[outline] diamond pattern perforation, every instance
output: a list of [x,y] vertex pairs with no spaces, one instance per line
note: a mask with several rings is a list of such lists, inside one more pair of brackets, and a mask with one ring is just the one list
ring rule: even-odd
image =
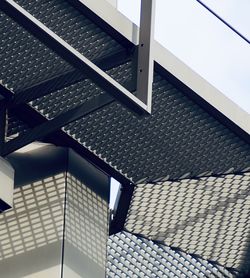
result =
[[[75,138],[81,143],[135,182],[142,180],[153,181],[164,178],[196,177],[209,171],[218,174],[230,171],[241,171],[250,165],[250,146],[240,139],[164,79],[157,75],[154,82],[153,91],[153,112],[151,116],[140,117],[132,113],[118,103],[114,103],[96,112],[65,127],[69,135]],[[73,70],[70,66],[39,42],[31,35],[12,20],[1,12],[1,26],[3,35],[1,39],[1,60],[3,64],[0,74],[6,83],[16,91],[28,87],[66,71]],[[50,28],[62,36],[75,47],[74,34],[71,41],[69,41],[74,29],[78,37],[82,35],[86,40],[79,39],[80,45],[84,45],[82,50],[87,56],[88,50],[93,50],[93,58],[99,55],[107,55],[109,51],[114,52],[117,46],[112,47],[113,41],[108,35],[107,39],[111,44],[103,44],[95,38],[98,33],[102,39],[103,32],[65,2],[57,0],[53,1],[18,1],[22,5]],[[82,91],[77,89],[78,83],[62,90],[62,104],[54,104],[54,95],[44,99],[44,104],[39,108],[40,103],[33,103],[38,111],[50,118],[66,110],[84,100]],[[122,67],[110,74],[116,79],[122,77],[126,79],[130,74],[126,67]],[[99,89],[95,86],[87,88],[87,98],[99,93]],[[60,101],[61,91],[57,93]],[[105,48],[107,52],[101,52]]]
[[[95,84],[92,80],[83,78],[83,80],[62,89],[53,92],[43,97],[39,98],[35,100],[30,103],[34,108],[50,119],[60,114],[76,107],[81,104],[86,102],[95,97],[106,92]],[[126,63],[126,64],[119,66],[107,71],[108,74],[115,78],[117,82],[123,84],[131,80],[131,73],[130,69],[131,67],[131,63]]]
[[95,59],[116,52],[123,47],[115,41],[97,26],[76,9],[64,0],[35,0],[31,1],[21,0],[15,1],[54,32],[76,49],[90,59]]
[[111,236],[108,242],[108,253],[107,276],[108,278],[121,277],[125,278],[134,277],[160,278],[171,277],[190,277],[194,278],[207,277],[212,278],[233,277],[235,276],[226,269],[218,264],[209,262],[201,258],[196,258],[182,251],[173,250],[170,247],[156,244],[149,240],[141,238],[126,232],[122,232],[115,235]]
[[[67,190],[65,224],[65,241],[81,252],[78,254],[83,254],[97,264],[103,269],[105,269],[106,259],[107,229],[108,230],[108,203],[80,181],[70,174],[67,174]],[[64,252],[68,252],[66,248]]]
[[242,269],[242,267],[249,268],[249,249],[250,213],[250,172],[237,175],[226,175],[218,177],[206,177],[198,179],[186,179],[178,181],[169,181],[153,184],[139,184],[136,188],[129,211],[125,226],[130,232],[141,234],[156,240],[161,241],[168,245],[181,248],[187,252],[197,254],[206,259],[217,261],[221,264],[227,267]]
[[[3,13],[1,11],[0,16],[0,31],[2,35],[0,42],[0,57],[3,65],[0,71],[1,79],[17,92],[50,78],[73,70],[72,67],[27,31]],[[92,60],[100,57],[104,57],[114,53],[124,48],[104,32],[92,22],[70,5],[67,1],[54,0],[52,1],[15,1],[19,4],[72,46],[88,58]]]
[[153,86],[153,111],[151,116],[137,116],[118,103],[114,103],[65,127],[69,135],[74,136],[80,142],[101,157],[106,159],[109,163],[137,182],[143,179],[152,181],[164,178],[176,179],[184,176],[191,177],[201,175],[208,171],[217,174],[232,171],[240,171],[250,165],[250,146],[221,124],[169,83],[158,75],[156,75]]
[[13,88],[14,92],[21,90],[24,88],[28,87],[50,78],[51,76],[60,74],[68,70],[72,70],[72,67],[39,41],[22,27],[2,12],[0,10],[0,31],[1,35],[0,42],[0,58],[1,62],[0,73],[1,78],[8,87]]

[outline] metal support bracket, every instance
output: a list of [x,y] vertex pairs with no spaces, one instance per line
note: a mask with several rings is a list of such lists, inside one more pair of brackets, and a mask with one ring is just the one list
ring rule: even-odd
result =
[[[40,115],[38,120],[37,115],[33,109],[27,104],[18,99],[15,102],[15,95],[12,91],[5,87],[0,84],[0,93],[2,88],[5,89],[5,94],[6,98],[0,101],[0,118],[3,122],[3,124],[0,123],[0,129],[1,134],[5,137],[6,129],[4,126],[5,121],[4,118],[7,115],[3,113],[6,110],[17,112],[23,116],[32,111],[36,114],[31,116],[32,119],[36,118],[35,124],[31,121],[29,116],[22,119],[33,127],[33,129],[28,131],[12,140],[5,143],[5,140],[2,140],[1,149],[1,155],[5,156],[17,150],[34,141],[46,138],[46,137],[51,135],[58,131],[63,127],[68,124],[97,110],[105,106],[110,104],[116,100],[113,97],[106,93],[100,95],[91,99],[91,100],[85,102],[72,109],[69,110],[50,120],[48,120],[37,112]],[[43,119],[41,122],[41,116]]]
[[151,114],[152,104],[152,90],[154,66],[152,51],[154,37],[155,9],[156,4],[155,0],[141,0],[141,9],[140,26],[139,41],[138,50],[137,73],[137,97],[147,105],[147,111]]

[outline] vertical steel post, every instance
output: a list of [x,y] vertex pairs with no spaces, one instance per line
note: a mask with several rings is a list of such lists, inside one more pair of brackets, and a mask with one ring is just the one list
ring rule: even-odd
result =
[[154,28],[155,6],[156,0],[141,0],[141,7],[140,30],[139,36],[138,57],[137,80],[137,97],[142,101],[148,106],[148,112],[151,112],[152,93],[153,71],[153,57],[152,53]]

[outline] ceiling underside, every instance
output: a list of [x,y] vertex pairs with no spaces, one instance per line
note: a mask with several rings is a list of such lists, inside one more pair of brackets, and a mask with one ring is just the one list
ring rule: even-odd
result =
[[[190,231],[201,225],[201,219],[208,237],[213,238],[219,219],[211,222],[210,215],[222,217],[223,213],[231,214],[224,220],[227,233],[229,237],[221,249],[231,256],[234,237],[229,236],[231,230],[235,237],[243,236],[239,242],[243,249],[248,247],[248,222],[243,225],[241,219],[249,219],[248,189],[249,185],[249,176],[246,172],[250,166],[250,147],[248,143],[219,120],[209,110],[205,110],[189,96],[188,92],[167,78],[164,72],[155,67],[153,89],[152,115],[137,115],[115,100],[96,111],[87,115],[64,126],[63,131],[79,144],[123,176],[137,184],[126,226],[129,231],[151,237],[166,244],[181,247],[186,251],[198,254],[207,258],[217,260],[228,267],[239,268],[240,262],[235,258],[223,257],[220,252],[214,257],[210,254],[209,243],[200,247],[198,238],[202,231],[197,228],[194,232],[197,238],[190,238]],[[50,120],[98,96],[108,93],[88,77],[87,73],[74,67],[70,61],[64,59],[57,53],[49,48],[46,41],[40,41],[37,36],[1,10],[0,15],[0,79],[4,85],[11,89],[18,101],[27,101],[30,109],[46,119]],[[134,59],[135,48],[129,41],[124,44],[114,38],[99,26],[70,3],[76,1],[57,0],[29,1],[15,1],[82,54],[95,63],[122,85],[131,90],[135,89],[134,78]],[[20,112],[20,106],[9,110],[8,127],[8,138],[21,136],[34,128],[34,122]],[[182,227],[175,237],[169,235],[166,225],[180,226],[179,221],[186,221],[191,224]],[[158,208],[150,215],[150,202]],[[208,215],[200,217],[202,213],[198,208],[210,211]],[[214,188],[209,187],[211,175],[215,179]],[[197,212],[199,216],[199,221],[192,225]],[[216,198],[216,205],[210,204],[211,198]],[[223,198],[235,199],[227,204]],[[184,220],[180,220],[174,213],[181,214]],[[201,198],[196,198],[197,190],[201,193]],[[239,182],[243,176],[246,184]],[[193,214],[186,220],[187,212]],[[147,199],[148,191],[152,199]],[[170,193],[161,195],[162,191]],[[218,206],[214,210],[211,206]],[[145,214],[145,209],[150,216]],[[244,260],[249,260],[245,255]]]

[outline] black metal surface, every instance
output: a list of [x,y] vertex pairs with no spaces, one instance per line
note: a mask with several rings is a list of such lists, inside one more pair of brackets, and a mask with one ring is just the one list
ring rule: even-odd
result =
[[0,200],[0,214],[5,211],[11,208],[11,206],[10,206],[1,199]]
[[0,72],[2,83],[12,89],[15,93],[29,87],[60,74],[74,69],[67,63],[42,43],[39,40],[1,10],[0,11],[0,31],[1,35],[0,40],[0,55],[1,63]]
[[[77,134],[76,138],[82,141],[87,148],[95,154],[106,159],[113,166],[117,166],[117,170],[122,170],[123,174],[130,173],[130,177],[145,177],[156,178],[172,176],[177,178],[187,174],[194,177],[208,171],[216,173],[223,173],[233,167],[236,172],[249,166],[249,145],[223,125],[193,102],[186,91],[178,89],[164,80],[164,78],[157,75],[154,88],[154,104],[153,117],[148,117],[141,119],[131,114],[114,102],[111,107],[90,115],[84,120],[80,120],[70,125],[67,129],[69,134]],[[63,102],[61,91],[46,98],[35,102],[35,108],[54,117],[59,111],[54,100],[56,96]],[[119,69],[114,69],[113,74],[129,75],[129,64]],[[67,92],[71,92],[72,88],[64,88],[63,97],[70,104]],[[80,94],[75,90],[69,97]],[[150,158],[143,165],[143,159]],[[62,111],[67,109],[65,104]],[[144,142],[142,138],[147,138]]]
[[10,94],[10,90],[5,86],[3,85],[1,81],[0,82],[0,95],[4,97],[4,98],[8,100],[12,99],[13,94]]
[[[88,116],[84,121],[80,120],[69,125],[65,129],[69,134],[77,132],[77,139],[85,143],[86,147],[105,158],[125,174],[132,178],[135,183],[143,179],[153,181],[164,177],[174,179],[184,176],[195,177],[203,174],[208,171],[215,174],[224,173],[231,169],[236,172],[250,166],[250,145],[242,139],[198,105],[184,92],[173,85],[160,75],[156,73],[153,89],[153,105],[152,116],[146,117],[137,117],[116,103],[111,104],[110,106]],[[123,71],[129,71],[125,65]],[[87,134],[84,130],[88,130]]]
[[75,8],[69,4],[67,0],[44,0],[36,1],[16,0],[15,2],[17,3],[47,27],[76,49],[87,58],[92,61],[101,57],[111,55],[125,48],[110,36],[101,28],[97,24]]
[[132,49],[134,48],[134,44],[132,43],[123,36],[105,21],[94,13],[94,12],[89,9],[80,2],[81,1],[75,0],[67,0],[70,4],[86,16],[96,24],[103,30],[113,38],[127,49]]
[[[80,81],[73,84],[64,88],[54,91],[50,94],[46,96],[38,98],[29,104],[35,109],[42,112],[47,118],[52,119],[60,114],[69,110],[103,93],[103,90],[90,80],[85,78],[83,81]],[[119,66],[108,71],[108,75],[109,74],[113,77],[121,84],[125,87],[133,88],[130,75],[124,75],[123,67]]]
[[[71,148],[77,152],[80,155],[84,157],[98,167],[108,174],[113,177],[122,184],[124,188],[131,183],[131,180],[120,171],[119,170],[108,163],[107,163],[106,159],[101,156],[99,156],[95,153],[91,151],[87,148],[75,140],[74,138],[62,131],[57,131],[52,134],[44,139],[45,141],[50,142],[58,146],[63,146]],[[128,203],[131,200],[127,200]],[[31,114],[32,115],[33,114],[33,110]]]

